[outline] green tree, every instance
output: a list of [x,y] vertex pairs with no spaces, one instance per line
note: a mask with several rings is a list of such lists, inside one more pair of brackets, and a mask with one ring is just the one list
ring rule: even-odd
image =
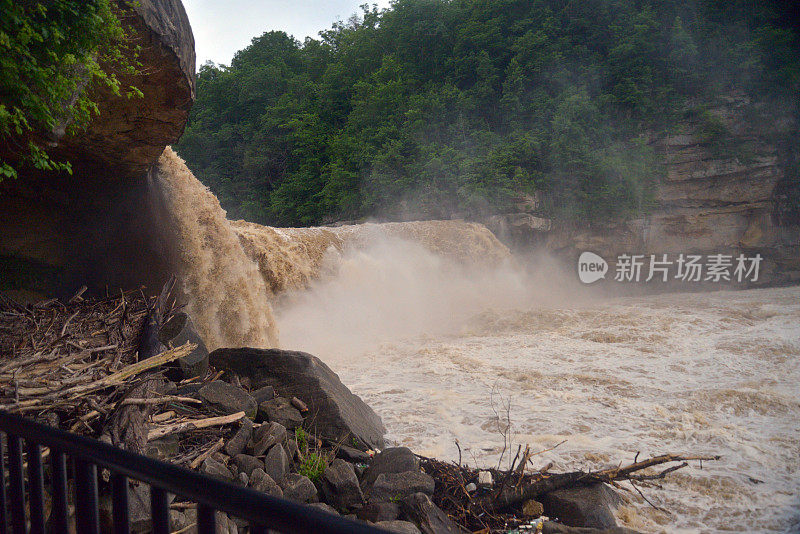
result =
[[126,43],[124,30],[110,0],[75,0],[31,1],[0,0],[0,136],[5,146],[0,156],[0,179],[17,177],[19,167],[29,165],[38,169],[72,172],[68,161],[54,161],[47,153],[48,143],[64,134],[71,135],[83,129],[98,110],[90,95],[93,88],[101,84],[117,95],[141,95],[134,87],[122,87],[116,73],[133,73],[136,66],[136,49]]
[[[395,0],[387,10],[364,6],[361,13],[302,43],[280,32],[267,32],[237,54],[230,66],[206,65],[200,69],[196,101],[186,133],[177,147],[200,179],[214,190],[229,213],[263,223],[300,226],[361,217],[477,217],[507,209],[516,195],[537,190],[544,199],[543,215],[592,224],[615,218],[642,216],[651,208],[654,187],[664,172],[651,145],[643,140],[670,134],[682,120],[695,122],[703,142],[720,157],[745,157],[746,151],[708,110],[723,96],[734,93],[750,96],[752,120],[772,133],[788,169],[798,169],[798,96],[800,92],[800,45],[782,3],[711,0],[594,0],[575,2],[552,0]],[[800,185],[782,188],[791,203]],[[787,128],[776,130],[774,117],[786,117]],[[794,170],[788,180],[800,183]]]

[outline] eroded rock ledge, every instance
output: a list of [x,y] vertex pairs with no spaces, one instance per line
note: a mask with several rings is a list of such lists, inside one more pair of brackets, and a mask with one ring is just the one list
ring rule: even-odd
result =
[[40,174],[29,169],[21,171],[19,179],[0,182],[0,289],[29,289],[48,295],[65,296],[85,282],[100,290],[106,287],[135,287],[144,283],[156,288],[162,283],[157,240],[146,229],[152,224],[146,205],[146,173],[168,144],[175,142],[183,132],[194,97],[195,85],[195,63],[194,40],[188,18],[180,0],[118,0],[122,20],[134,45],[140,46],[140,72],[135,76],[119,76],[122,84],[136,87],[143,92],[143,98],[119,97],[99,88],[93,96],[100,110],[85,132],[75,137],[53,134],[56,145],[50,150],[55,159],[69,160],[73,166],[73,175]]

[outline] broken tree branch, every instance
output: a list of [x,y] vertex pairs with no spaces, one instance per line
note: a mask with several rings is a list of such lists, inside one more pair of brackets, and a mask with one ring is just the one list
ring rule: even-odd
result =
[[241,411],[230,415],[207,418],[187,421],[155,428],[151,429],[148,433],[148,440],[158,439],[168,435],[214,426],[219,426],[233,423],[245,417],[245,412]]
[[661,473],[665,475],[688,465],[688,461],[697,460],[718,460],[720,456],[686,456],[670,454],[651,458],[622,467],[591,472],[579,471],[552,475],[542,474],[537,478],[526,484],[506,488],[499,495],[489,494],[477,499],[472,503],[472,507],[486,512],[503,509],[529,499],[533,499],[542,494],[551,492],[561,488],[581,484],[589,484],[599,482],[609,483],[618,480],[635,480],[640,476],[644,477],[663,478],[658,475],[632,475],[636,472],[657,465],[674,462],[683,462],[679,465],[671,467]]

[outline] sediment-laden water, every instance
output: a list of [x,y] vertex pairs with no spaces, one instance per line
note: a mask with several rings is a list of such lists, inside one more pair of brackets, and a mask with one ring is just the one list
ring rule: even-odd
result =
[[555,470],[599,468],[633,461],[634,456],[677,453],[723,455],[719,462],[691,465],[644,492],[650,500],[668,512],[656,511],[634,493],[617,515],[621,524],[649,532],[798,531],[800,524],[800,297],[799,287],[611,299],[584,296],[570,281],[550,272],[527,276],[510,267],[476,275],[445,274],[435,260],[411,244],[387,243],[344,257],[337,275],[289,298],[277,311],[284,346],[309,350],[329,362],[347,384],[382,415],[392,441],[437,458],[457,459],[459,441],[463,461],[484,466],[496,465],[505,441],[502,428],[510,417],[510,448],[529,443],[535,451],[557,447],[536,457],[541,467],[553,461]]
[[632,461],[636,454],[684,453],[722,456],[721,461],[687,467],[645,493],[662,511],[655,510],[635,494],[617,514],[622,524],[648,532],[800,531],[800,287],[609,299],[596,295],[546,258],[517,259],[482,225],[460,221],[433,221],[331,228],[279,229],[228,220],[217,199],[194,178],[181,159],[167,148],[153,177],[153,198],[190,311],[209,346],[277,346],[310,351],[324,360],[383,417],[391,440],[426,455],[456,460],[460,443],[463,461],[484,467],[506,461],[518,444],[531,444],[541,466],[553,462],[553,471],[598,468]]

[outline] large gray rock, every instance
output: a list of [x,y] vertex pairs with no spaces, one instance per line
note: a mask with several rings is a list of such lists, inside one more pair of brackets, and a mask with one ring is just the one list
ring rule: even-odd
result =
[[376,523],[382,521],[391,521],[395,520],[399,517],[400,511],[399,503],[391,502],[376,502],[374,503],[368,503],[356,512],[357,517],[362,520]]
[[250,450],[254,456],[261,456],[268,450],[275,445],[279,443],[283,443],[287,438],[287,432],[285,427],[281,424],[277,422],[270,422],[272,423],[262,424],[257,430],[253,432],[252,439],[250,446]]
[[249,482],[250,487],[255,490],[277,497],[283,497],[283,492],[276,482],[261,468],[257,468],[252,471],[252,476]]
[[391,532],[397,532],[397,534],[420,534],[420,532],[416,525],[407,521],[401,521],[393,520],[391,521],[378,521],[375,526]]
[[202,472],[212,477],[231,482],[237,479],[230,470],[224,464],[210,457],[204,460],[201,467],[201,472]]
[[254,456],[243,454],[238,454],[233,457],[233,460],[239,472],[245,473],[250,477],[252,477],[252,473],[255,469],[259,468],[263,470],[264,466],[263,462]]
[[366,497],[369,502],[376,502],[395,501],[417,493],[422,493],[428,495],[434,494],[435,484],[433,478],[426,474],[418,471],[408,471],[401,473],[383,473],[378,476],[374,483],[366,492]]
[[465,532],[456,524],[439,508],[434,504],[428,496],[422,493],[416,493],[406,498],[400,502],[401,512],[401,517],[416,524],[423,534],[462,534]]
[[332,505],[335,509],[346,511],[361,505],[364,499],[357,477],[351,464],[341,459],[335,459],[331,463],[325,470],[322,477],[322,491],[325,501]]
[[555,519],[567,526],[605,529],[612,528],[617,526],[612,510],[622,502],[620,496],[605,484],[599,483],[588,486],[560,489],[541,496],[538,500],[544,505],[544,515]]
[[421,534],[419,529],[411,522],[396,520],[389,520],[387,521],[381,521],[376,523],[376,527],[400,534]]
[[400,473],[408,471],[420,471],[419,459],[411,450],[405,447],[394,447],[386,449],[374,456],[362,479],[362,487],[366,487],[372,485],[378,476],[385,473]]
[[318,492],[313,482],[308,477],[295,473],[289,473],[279,482],[284,494],[284,498],[303,503],[310,503],[318,501]]
[[303,421],[303,416],[288,400],[280,397],[263,402],[258,407],[258,419],[281,424],[287,429],[292,430],[302,425]]
[[274,480],[280,480],[285,476],[289,469],[289,462],[283,446],[280,444],[276,444],[270,448],[265,458],[264,465],[265,472]]
[[225,443],[224,450],[227,455],[233,457],[243,452],[253,433],[253,422],[248,418],[242,418],[240,421],[240,426],[234,436]]
[[271,386],[265,386],[252,391],[251,390],[251,394],[256,400],[259,405],[265,401],[272,400],[275,396],[275,389]]
[[358,449],[344,445],[339,445],[336,449],[336,457],[355,463],[368,464],[372,459],[369,454]]
[[572,527],[551,521],[545,521],[543,524],[542,534],[639,534],[639,532],[634,530],[622,527],[615,527],[607,529],[599,529],[583,527]]
[[181,346],[188,342],[195,344],[196,348],[188,355],[177,360],[176,364],[180,372],[180,376],[185,379],[205,376],[208,369],[208,350],[203,340],[200,336],[188,314],[184,312],[177,312],[159,329],[158,338],[165,347],[176,347]]
[[286,398],[297,397],[309,407],[311,423],[321,437],[339,442],[352,443],[354,438],[359,448],[383,448],[385,429],[379,416],[357,396],[344,386],[337,375],[322,361],[307,353],[274,349],[260,349],[243,348],[239,349],[218,349],[209,355],[210,364],[219,369],[227,369],[250,379],[253,387],[273,386],[278,394]]
[[207,384],[198,391],[198,396],[204,403],[209,405],[215,410],[225,414],[232,414],[240,411],[244,411],[247,417],[253,419],[255,418],[258,407],[252,396],[243,390],[223,381],[217,380]]

